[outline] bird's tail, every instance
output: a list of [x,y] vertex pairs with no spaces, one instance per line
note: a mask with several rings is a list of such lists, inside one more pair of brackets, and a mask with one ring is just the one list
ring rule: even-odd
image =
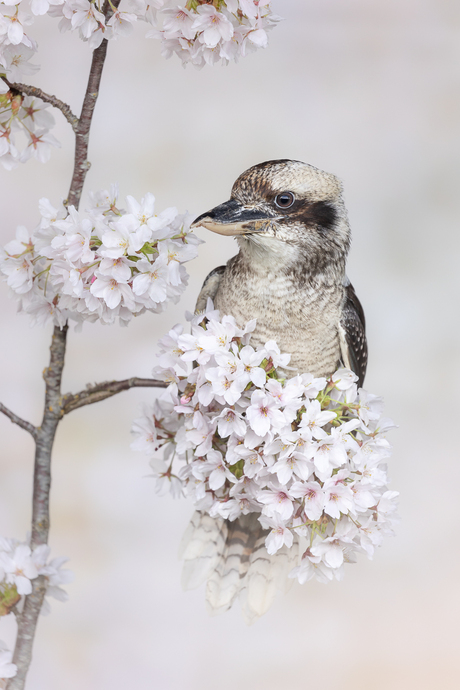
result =
[[287,591],[292,581],[287,578],[288,573],[298,564],[299,552],[297,536],[291,549],[284,546],[273,555],[269,555],[265,547],[265,539],[268,533],[260,524],[255,513],[244,515],[234,521],[212,518],[208,514],[196,511],[193,516],[183,538],[180,549],[180,556],[184,561],[182,576],[182,585],[184,589],[192,589],[206,582],[206,602],[209,613],[213,615],[227,611],[239,595],[245,622],[251,624],[267,611],[275,597],[277,590]]

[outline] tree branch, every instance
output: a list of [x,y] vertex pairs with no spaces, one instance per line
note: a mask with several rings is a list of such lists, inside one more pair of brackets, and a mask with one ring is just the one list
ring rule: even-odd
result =
[[7,416],[11,421],[30,433],[35,439],[37,435],[37,430],[35,426],[19,417],[0,402],[0,412]]
[[[108,41],[104,39],[98,48],[94,50],[88,82],[81,113],[76,131],[75,158],[74,169],[66,205],[72,205],[78,208],[85,178],[91,164],[87,159],[90,128],[99,91],[103,67],[105,61]],[[106,1],[103,10],[107,21],[113,13],[112,7],[117,8],[121,0],[112,0],[111,5]]]
[[12,89],[27,95],[37,97],[53,106],[61,111],[64,116],[71,126],[74,132],[77,133],[78,121],[79,123],[77,116],[71,111],[70,106],[65,103],[53,95],[50,95],[41,90],[40,88],[20,83],[11,83],[6,77],[2,77],[10,89]]
[[[43,373],[46,384],[44,414],[41,426],[36,431],[36,444],[34,472],[31,550],[42,544],[47,544],[50,524],[49,513],[49,499],[51,480],[51,455],[58,423],[62,417],[61,402],[61,381],[66,347],[67,325],[62,330],[55,326],[50,349],[50,363]],[[24,609],[18,620],[18,629],[13,661],[18,667],[17,675],[8,681],[6,690],[23,690],[26,677],[31,660],[33,640],[38,618],[46,590],[46,580],[42,576],[33,581],[33,592],[25,598]]]
[[65,355],[68,326],[66,325],[61,329],[55,325],[50,348],[50,359],[49,366],[44,370],[45,390],[45,403],[43,420],[37,435],[35,462],[31,546],[32,550],[38,545],[47,544],[49,529],[49,496],[51,480],[51,454],[58,423],[62,417],[61,402],[61,381]]
[[106,382],[89,386],[84,390],[76,394],[69,394],[64,396],[62,407],[63,414],[67,414],[72,411],[86,405],[92,404],[113,396],[123,391],[136,387],[149,387],[166,388],[169,384],[168,382],[152,379],[146,379],[134,377],[127,380]]
[[[47,585],[45,576],[39,576],[32,581],[32,592],[25,599],[22,611],[17,618],[18,626],[18,636],[13,660],[17,667],[17,672],[16,676],[10,679],[6,685],[7,690],[23,690],[32,655],[32,649],[38,618],[45,596]],[[21,638],[18,637],[21,631]]]

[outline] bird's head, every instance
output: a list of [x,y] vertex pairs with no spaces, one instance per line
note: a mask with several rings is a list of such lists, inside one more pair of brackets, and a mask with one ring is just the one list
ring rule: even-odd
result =
[[318,271],[332,262],[344,264],[350,242],[350,233],[346,211],[343,200],[341,183],[335,176],[299,161],[285,160],[273,160],[256,165],[244,172],[234,183],[230,199],[198,217],[191,227],[202,226],[219,234],[236,236],[243,252],[254,257],[277,260],[284,264],[297,263],[303,259]]

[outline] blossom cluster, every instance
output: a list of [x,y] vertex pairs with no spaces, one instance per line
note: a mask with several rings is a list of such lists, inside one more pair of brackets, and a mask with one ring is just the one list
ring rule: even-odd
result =
[[183,263],[197,256],[197,245],[202,241],[190,232],[191,215],[181,214],[174,208],[168,208],[158,215],[154,213],[154,196],[149,193],[139,202],[129,195],[126,200],[127,211],[118,209],[118,188],[114,184],[109,191],[102,191],[91,195],[91,205],[86,214],[77,211],[73,206],[54,208],[48,199],[40,199],[39,206],[41,218],[39,224],[32,234],[23,226],[17,229],[16,238],[0,249],[0,270],[9,285],[13,297],[19,301],[19,310],[30,314],[34,323],[51,321],[62,327],[69,318],[77,322],[99,320],[104,324],[112,324],[118,317],[122,325],[126,325],[133,317],[148,311],[158,313],[164,309],[168,301],[177,302],[187,283],[188,277]]
[[343,563],[354,561],[356,552],[365,552],[370,559],[385,535],[391,534],[395,518],[397,492],[387,490],[386,460],[392,451],[384,433],[394,426],[391,421],[382,417],[382,399],[356,387],[357,376],[342,367],[329,378],[316,378],[308,373],[285,378],[290,356],[282,354],[274,341],[267,342],[264,347],[254,348],[249,343],[255,321],[239,329],[232,317],[219,315],[209,302],[206,312],[191,318],[191,335],[177,325],[160,343],[159,366],[153,371],[156,377],[170,382],[169,386],[133,425],[134,440],[132,447],[150,455],[158,491],[191,496],[197,509],[217,518],[234,519],[252,512],[258,513],[261,525],[267,529],[266,549],[272,555],[284,545],[292,547],[297,533],[305,545],[301,564],[290,573],[302,583],[313,577],[325,582],[343,576]]
[[103,0],[0,0],[0,74],[4,70],[10,81],[20,70],[24,74],[31,74],[39,68],[28,63],[38,46],[27,34],[26,30],[34,21],[34,17],[46,14],[59,19],[60,32],[78,31],[80,37],[93,50],[99,46],[103,39],[111,40],[131,33],[136,22],[145,21],[154,27],[147,36],[161,39],[163,43],[163,54],[168,57],[177,52],[184,63],[189,62],[199,66],[221,60],[225,63],[244,55],[257,47],[266,47],[268,40],[267,33],[280,19],[271,11],[271,0],[187,0],[184,7],[171,0],[121,0],[117,8],[111,3],[108,11],[103,13]]
[[33,157],[44,163],[49,160],[51,153],[51,146],[60,147],[60,143],[50,131],[55,122],[53,115],[47,110],[49,106],[40,99],[23,95],[10,89],[4,94],[0,94],[0,161],[5,168],[10,170]]
[[[47,585],[46,596],[51,596],[60,601],[67,602],[68,595],[60,586],[74,580],[73,572],[61,568],[68,559],[64,557],[49,559],[50,549],[48,545],[41,545],[32,550],[28,544],[17,540],[0,537],[0,615],[7,615],[19,602],[22,596],[26,596],[32,592],[32,580],[41,575],[45,576]],[[45,601],[42,611],[46,614],[50,611],[49,604]]]
[[[39,545],[33,552],[29,545],[14,539],[0,537],[0,616],[7,615],[13,611],[20,605],[22,598],[32,592],[32,581],[39,576],[45,576],[46,588],[45,597],[50,596],[64,603],[68,598],[67,593],[62,589],[61,585],[72,582],[74,578],[73,573],[69,570],[61,568],[68,559],[64,557],[50,559],[50,548],[46,545]],[[11,663],[12,655],[4,643],[0,640],[0,680],[16,676],[17,669],[16,665]],[[45,616],[50,610],[49,602],[45,599],[41,611]]]
[[[5,169],[11,169],[33,157],[45,163],[50,157],[50,146],[61,146],[56,138],[49,131],[54,125],[54,116],[47,110],[49,106],[40,99],[26,96],[10,88],[6,81],[0,78],[0,160]],[[38,71],[39,67],[30,62],[37,50],[37,43],[26,34],[26,27],[33,22],[33,14],[23,9],[22,4],[7,0],[3,0],[0,4],[0,76],[6,76],[10,82],[15,82]],[[38,11],[44,1],[49,8],[48,0],[32,0],[30,8],[34,14],[43,13]]]
[[54,0],[51,7],[47,0],[31,0],[48,4],[48,14],[60,18],[59,27],[61,31],[78,30],[80,36],[94,50],[104,38],[109,40],[130,34],[136,22],[145,21],[154,27],[147,33],[147,37],[159,38],[162,42],[162,53],[166,58],[177,52],[184,64],[190,62],[195,65],[213,64],[221,60],[227,63],[259,47],[266,47],[268,40],[267,33],[279,19],[271,12],[271,0],[187,0],[184,7],[170,0],[123,0],[106,18],[102,12],[102,2],[85,0]]
[[161,13],[163,20],[162,30],[154,28],[146,35],[156,38],[160,38],[162,42],[162,55],[167,58],[175,54],[179,56],[184,66],[189,62],[198,67],[202,67],[206,64],[212,65],[219,62],[226,64],[259,48],[265,48],[268,43],[267,31],[273,28],[280,19],[271,12],[271,0],[215,0],[211,3],[204,0],[189,0],[185,7],[177,6],[164,8]]

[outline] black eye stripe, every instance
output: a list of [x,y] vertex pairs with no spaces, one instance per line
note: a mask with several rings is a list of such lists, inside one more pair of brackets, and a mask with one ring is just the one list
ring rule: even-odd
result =
[[295,195],[291,192],[287,191],[279,194],[275,197],[274,202],[278,208],[285,209],[289,208],[293,205],[295,201]]

